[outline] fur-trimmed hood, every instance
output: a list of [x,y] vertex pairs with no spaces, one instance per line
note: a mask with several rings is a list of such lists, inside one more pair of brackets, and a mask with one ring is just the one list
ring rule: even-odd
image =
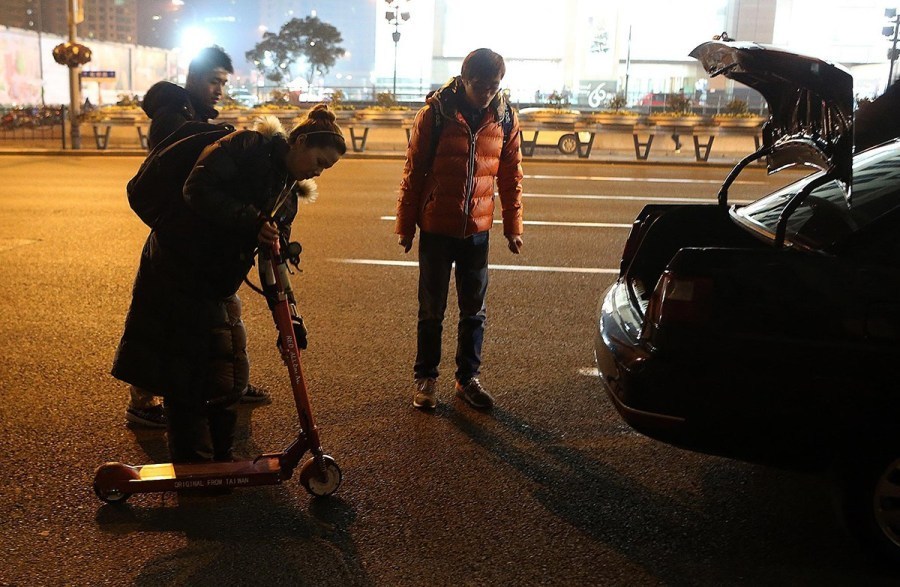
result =
[[276,135],[280,135],[286,138],[287,134],[284,129],[283,125],[277,117],[273,115],[261,115],[253,119],[253,130],[271,139]]
[[[253,124],[253,130],[270,139],[274,138],[277,135],[286,141],[286,133],[280,120],[276,117],[272,115],[262,115],[254,119]],[[311,203],[315,201],[318,195],[317,185],[313,178],[294,182],[291,189],[298,199],[307,203]],[[286,156],[286,152],[282,155]]]

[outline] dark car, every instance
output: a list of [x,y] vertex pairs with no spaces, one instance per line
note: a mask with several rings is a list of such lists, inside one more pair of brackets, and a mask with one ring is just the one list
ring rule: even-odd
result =
[[[740,162],[725,180],[715,205],[647,205],[635,220],[623,252],[618,280],[601,297],[594,346],[600,381],[621,416],[638,432],[678,447],[759,463],[831,472],[840,484],[843,510],[850,528],[878,551],[900,561],[900,140],[853,154],[852,77],[841,68],[817,59],[754,44],[709,42],[691,52],[712,75],[723,74],[758,90],[769,103],[770,118],[763,129],[763,147]],[[747,206],[727,205],[728,187],[748,163],[765,157],[770,171],[803,164],[820,170]]]

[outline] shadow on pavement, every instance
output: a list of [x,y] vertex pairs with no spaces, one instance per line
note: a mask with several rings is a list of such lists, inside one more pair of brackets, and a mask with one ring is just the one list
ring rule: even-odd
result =
[[[147,556],[148,561],[137,573],[133,584],[151,586],[167,584],[190,585],[314,585],[367,586],[373,584],[364,569],[350,531],[357,518],[356,510],[342,499],[335,497],[312,499],[294,481],[300,472],[295,470],[294,479],[278,486],[238,489],[223,495],[206,495],[200,492],[141,494],[132,496],[126,504],[105,504],[98,509],[95,520],[100,531],[125,537],[139,533],[160,533],[166,546],[157,557]],[[152,460],[162,462],[168,459],[164,432],[142,429],[135,432],[136,440]],[[240,454],[260,454],[250,439],[253,406],[242,406],[239,415],[236,446]]]
[[[817,479],[718,459],[698,465],[697,470],[686,470],[679,450],[657,443],[648,444],[653,470],[633,477],[604,464],[602,452],[594,455],[566,445],[562,435],[548,432],[538,424],[499,407],[487,414],[449,409],[438,411],[438,416],[446,419],[480,446],[536,484],[535,498],[551,512],[579,531],[616,550],[666,584],[727,584],[739,578],[751,584],[789,577],[803,582],[815,577],[852,577],[855,569],[873,572],[872,561],[838,531],[827,505],[827,493]],[[686,494],[666,487],[666,479],[657,479],[660,468],[673,477],[689,476],[700,479],[700,489]],[[706,570],[702,577],[695,576],[698,567]]]

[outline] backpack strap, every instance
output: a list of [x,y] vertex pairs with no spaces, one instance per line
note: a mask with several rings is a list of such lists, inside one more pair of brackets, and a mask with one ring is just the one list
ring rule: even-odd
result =
[[504,114],[500,122],[503,133],[503,147],[505,148],[509,141],[511,136],[513,125],[513,117],[511,107],[507,104]]
[[436,153],[443,127],[443,117],[433,105],[429,105],[433,114],[433,119],[431,139],[429,147],[427,169],[426,173],[430,173],[432,169],[436,155]]

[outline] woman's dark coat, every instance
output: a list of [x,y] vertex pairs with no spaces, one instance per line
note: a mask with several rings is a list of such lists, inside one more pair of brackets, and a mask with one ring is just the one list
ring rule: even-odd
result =
[[[184,195],[149,238],[143,250],[123,335],[115,357],[112,374],[119,379],[179,403],[228,402],[236,400],[247,385],[249,366],[246,353],[246,333],[240,317],[240,302],[236,292],[253,263],[262,219],[289,181],[283,161],[289,147],[281,134],[269,136],[255,131],[238,131],[221,139],[203,151],[185,185]],[[292,195],[276,217],[283,232],[287,232],[296,212],[296,195]]]

